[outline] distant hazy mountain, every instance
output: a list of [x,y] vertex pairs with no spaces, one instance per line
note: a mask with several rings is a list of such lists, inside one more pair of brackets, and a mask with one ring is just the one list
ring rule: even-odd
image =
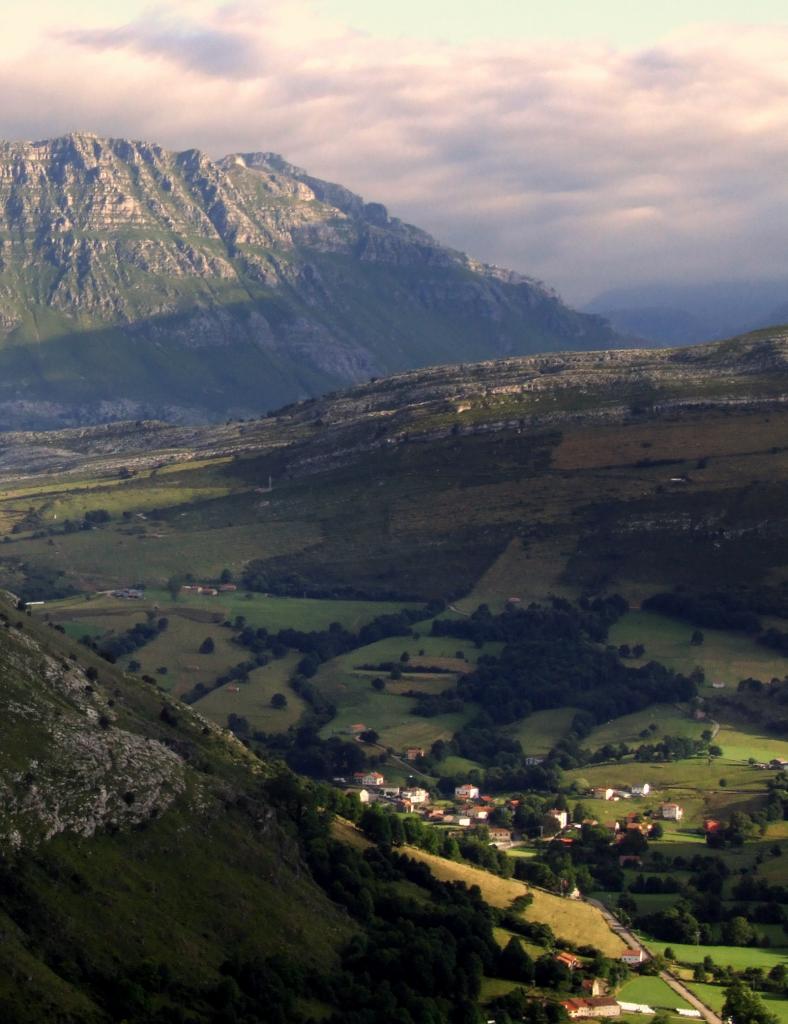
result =
[[788,280],[762,280],[749,282],[714,282],[702,285],[648,285],[610,290],[598,296],[585,307],[586,311],[607,317],[617,331],[660,344],[681,345],[721,339],[755,329],[785,323],[788,318]]
[[611,347],[617,339],[603,319],[569,310],[554,293],[533,279],[483,264],[437,243],[426,233],[389,216],[382,204],[368,203],[341,186],[318,180],[271,153],[234,155],[214,163],[196,150],[174,153],[152,144],[84,135],[31,143],[0,143],[0,427],[78,424],[121,417],[157,416],[177,420],[202,420],[247,415],[376,375],[419,366],[549,350]]

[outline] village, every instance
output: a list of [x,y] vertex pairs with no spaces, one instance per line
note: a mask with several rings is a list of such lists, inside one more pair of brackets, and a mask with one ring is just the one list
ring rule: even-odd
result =
[[[637,831],[647,838],[660,835],[661,821],[681,822],[685,810],[680,804],[668,801],[659,803],[652,812],[629,811],[600,822],[597,818],[586,817],[581,821],[572,821],[566,807],[550,807],[545,810],[538,836],[496,825],[497,811],[516,812],[519,802],[516,798],[498,797],[482,794],[479,787],[469,782],[455,786],[453,796],[433,797],[429,789],[416,785],[402,786],[387,784],[384,775],[375,770],[355,771],[351,780],[336,777],[335,784],[350,784],[346,792],[356,796],[362,804],[383,803],[395,813],[416,815],[426,823],[449,828],[450,834],[471,833],[502,851],[531,844],[534,839],[546,839],[568,845],[575,841],[573,833],[582,830],[583,826],[601,826],[609,831],[611,842],[622,843],[628,832]],[[652,787],[647,783],[633,785],[627,790],[593,788],[587,795],[595,799],[613,802],[648,797]],[[720,822],[707,818],[704,822],[704,833],[712,832],[720,827]],[[424,752],[410,747],[403,755],[404,759],[412,762]],[[620,862],[635,866],[639,860],[637,856],[623,855]]]

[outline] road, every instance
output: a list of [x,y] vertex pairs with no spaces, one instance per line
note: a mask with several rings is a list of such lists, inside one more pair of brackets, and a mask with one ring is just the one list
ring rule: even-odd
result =
[[[700,1012],[703,1018],[710,1024],[723,1024],[721,1018],[708,1007],[677,978],[672,972],[666,970],[659,973],[660,978],[685,1001]],[[615,933],[632,949],[641,949],[651,958],[651,953],[632,931],[622,924],[602,902],[589,897],[584,897],[585,901],[600,911],[611,929]]]

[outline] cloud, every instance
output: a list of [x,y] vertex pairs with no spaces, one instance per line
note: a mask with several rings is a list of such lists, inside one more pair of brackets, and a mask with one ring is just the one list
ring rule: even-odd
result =
[[519,39],[460,46],[368,37],[322,17],[312,0],[213,5],[179,0],[118,25],[51,25],[29,52],[0,66],[0,136],[41,137],[76,128],[153,139],[173,148],[198,146],[217,156],[236,150],[274,149],[319,176],[339,181],[474,255],[542,277],[576,300],[615,284],[658,279],[771,276],[788,273],[785,221],[788,210],[788,29],[707,26],[673,35],[647,51],[627,52],[599,43]]

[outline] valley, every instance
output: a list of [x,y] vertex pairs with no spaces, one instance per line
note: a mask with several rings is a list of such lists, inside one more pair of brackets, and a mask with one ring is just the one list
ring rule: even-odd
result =
[[[41,644],[95,667],[102,686],[173,710],[199,751],[206,742],[222,755],[173,748],[222,785],[224,757],[236,758],[264,778],[291,768],[314,787],[279,809],[322,888],[314,898],[349,907],[316,970],[335,970],[347,936],[373,919],[337,882],[333,858],[391,857],[390,848],[432,868],[430,883],[410,861],[395,861],[389,881],[369,881],[369,901],[382,908],[392,885],[417,908],[441,899],[433,879],[478,885],[494,919],[496,952],[481,952],[479,990],[494,1014],[524,1014],[517,989],[560,1001],[578,992],[570,974],[551,975],[544,958],[555,949],[579,954],[626,1002],[651,1001],[678,1021],[676,995],[646,970],[628,977],[617,961],[623,944],[591,903],[567,897],[575,887],[634,927],[659,970],[670,970],[716,1011],[739,974],[788,1020],[781,968],[788,964],[784,888],[788,684],[783,639],[788,608],[785,494],[788,490],[788,343],[779,329],[689,351],[556,355],[412,372],[278,410],[270,416],[201,428],[146,422],[4,436],[0,460],[0,582],[20,610],[6,613]],[[348,1010],[320,981],[318,1004],[290,1008],[308,1021]],[[334,847],[308,833],[310,800],[334,814]],[[538,967],[507,966],[511,939]],[[733,922],[742,916],[754,922],[737,937]],[[261,934],[256,949],[276,953]]]

